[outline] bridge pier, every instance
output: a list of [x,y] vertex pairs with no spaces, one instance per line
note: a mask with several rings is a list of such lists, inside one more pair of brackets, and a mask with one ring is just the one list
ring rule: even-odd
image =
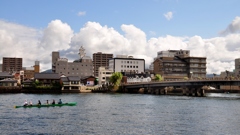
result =
[[207,96],[205,94],[205,90],[203,89],[201,89],[200,93],[202,97]]
[[199,93],[199,89],[197,88],[195,88],[194,96],[198,97],[200,94]]
[[157,95],[161,94],[160,93],[159,89],[155,89],[155,94]]
[[185,87],[186,88],[182,88],[182,95],[187,96],[189,93],[189,89]]
[[193,96],[193,94],[195,90],[194,88],[190,88],[188,96]]
[[164,89],[164,95],[167,95],[168,92],[168,88],[166,86]]

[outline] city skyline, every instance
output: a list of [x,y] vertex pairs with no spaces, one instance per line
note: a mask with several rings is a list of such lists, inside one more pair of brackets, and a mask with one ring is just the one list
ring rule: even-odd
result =
[[[119,54],[130,55],[139,58],[145,59],[147,68],[157,55],[157,51],[174,50],[190,50],[192,56],[207,57],[207,74],[213,73],[220,74],[221,71],[227,70],[232,71],[234,68],[234,59],[240,58],[240,10],[238,6],[240,2],[233,0],[226,2],[214,0],[210,2],[206,0],[195,2],[188,0],[184,1],[178,0],[156,0],[148,1],[144,0],[136,1],[111,1],[107,0],[103,1],[74,1],[70,2],[64,1],[15,1],[15,2],[3,0],[0,6],[0,58],[5,57],[19,57],[23,58],[23,66],[27,67],[32,66],[35,60],[40,61],[41,67],[41,71],[51,69],[51,51],[59,51],[61,56],[68,58],[70,62],[78,58],[78,50],[82,45],[86,50],[86,55],[92,57],[93,53],[101,52],[106,53],[113,53],[115,56]],[[0,59],[1,64],[3,59]]]

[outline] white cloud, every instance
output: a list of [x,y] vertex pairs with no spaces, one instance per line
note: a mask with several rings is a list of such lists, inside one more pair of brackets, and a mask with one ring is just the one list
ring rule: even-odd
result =
[[173,12],[168,12],[164,14],[164,16],[167,20],[171,20],[173,17]]
[[60,51],[60,55],[67,58],[71,61],[78,58],[78,48],[83,45],[86,50],[87,55],[92,57],[92,54],[97,52],[112,53],[115,55],[120,54],[132,55],[136,58],[141,58],[145,59],[147,68],[152,61],[154,57],[156,57],[158,51],[173,49],[173,50],[186,49],[191,51],[191,56],[207,57],[207,73],[219,73],[226,70],[232,71],[234,68],[234,60],[240,56],[240,49],[239,45],[240,41],[240,33],[232,33],[225,36],[218,37],[207,39],[205,39],[199,36],[187,37],[177,37],[169,35],[163,37],[159,37],[147,39],[145,33],[140,29],[132,25],[127,25],[125,24],[121,25],[121,30],[125,33],[122,35],[112,27],[104,26],[96,22],[88,22],[77,32],[73,33],[73,31],[69,25],[58,20],[51,21],[44,30],[40,30],[27,27],[17,24],[0,20],[0,57],[23,57],[23,66],[29,66],[33,65],[35,60],[39,60],[41,64],[41,70],[51,69],[51,51]]
[[154,31],[149,31],[149,36],[156,36],[156,32]]
[[78,11],[78,16],[85,16],[86,15],[86,11],[80,11],[79,13]]
[[239,33],[240,31],[240,17],[239,16],[235,17],[235,18],[232,22],[232,23],[228,25],[228,27],[224,30],[220,32],[221,35],[225,35],[235,33]]
[[2,57],[22,57],[23,59],[23,66],[26,67],[32,66],[34,65],[34,61],[39,60],[40,62],[41,69],[44,70],[51,68],[51,56],[50,56],[52,51],[58,51],[70,48],[69,44],[71,40],[71,36],[73,35],[73,31],[71,29],[68,25],[63,23],[59,20],[57,20],[50,22],[47,28],[43,30],[39,30],[27,27],[17,24],[0,20],[0,63],[2,63]]

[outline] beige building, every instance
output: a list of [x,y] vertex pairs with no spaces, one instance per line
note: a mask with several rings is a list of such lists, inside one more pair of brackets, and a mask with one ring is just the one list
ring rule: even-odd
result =
[[18,71],[22,70],[22,58],[8,57],[3,57],[2,70],[2,72],[12,72],[10,73],[16,72],[20,72]]
[[58,73],[59,75],[72,76],[78,76],[81,78],[88,76],[92,76],[93,74],[93,69],[92,60],[89,56],[85,56],[85,50],[82,46],[79,50],[79,53],[80,59],[76,60],[72,62],[68,62],[68,59],[66,58],[60,58],[59,52],[52,52],[52,72],[54,73]]
[[206,76],[206,57],[191,57],[190,55],[190,51],[188,50],[168,50],[170,51],[166,51],[158,52],[158,56],[155,59],[153,63],[154,67],[153,71],[155,74],[159,74],[163,76],[165,80],[166,79],[183,79],[184,77],[193,78],[205,78]]
[[23,67],[23,69],[21,73],[20,71],[20,75],[22,75],[24,80],[29,79],[33,79],[34,78],[34,74],[37,73],[41,72],[40,71],[40,62],[39,61],[35,61],[35,65],[31,67]]
[[98,73],[99,71],[98,76],[98,84],[100,85],[108,83],[113,72],[112,70],[107,69],[104,67],[99,67]]
[[94,76],[97,77],[99,72],[98,69],[99,71],[99,67],[106,67],[106,69],[109,65],[109,59],[112,59],[113,58],[113,54],[108,54],[100,52],[96,53],[94,53],[93,56],[93,62]]

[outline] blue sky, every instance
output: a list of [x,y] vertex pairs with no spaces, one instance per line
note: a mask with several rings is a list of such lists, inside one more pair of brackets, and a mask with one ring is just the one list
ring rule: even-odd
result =
[[35,60],[39,60],[41,64],[41,70],[51,69],[51,51],[60,51],[61,57],[66,57],[70,61],[78,59],[78,50],[82,45],[86,49],[86,53],[89,57],[95,52],[111,53],[115,56],[119,54],[133,55],[136,58],[145,58],[146,67],[148,67],[156,56],[158,51],[175,50],[183,49],[190,50],[191,56],[203,57],[207,57],[207,73],[215,73],[219,74],[225,70],[234,71],[234,60],[240,57],[240,0],[202,0],[198,1],[194,0],[84,0],[73,0],[69,1],[65,0],[41,0],[37,1],[29,0],[0,0],[0,57],[23,57],[23,66],[27,67],[32,66]]
[[[69,24],[74,31],[78,32],[81,27],[88,21],[98,22],[102,25],[106,25],[115,29],[119,32],[121,32],[120,27],[123,24],[132,24],[141,29],[146,33],[148,37],[155,36],[173,35],[174,36],[191,36],[198,35],[207,38],[216,36],[220,30],[226,27],[230,21],[234,19],[240,12],[240,7],[239,9],[240,1],[238,0],[227,0],[229,1],[221,0],[202,0],[198,1],[190,0],[84,0],[73,1],[59,0],[42,0],[38,1],[26,0],[22,1],[10,0],[0,0],[0,18],[9,21],[36,28],[43,28],[51,21],[55,19],[59,19],[63,22]],[[169,21],[163,16],[168,12],[172,12],[172,17]],[[77,14],[81,13],[79,12],[86,13],[81,16]]]

